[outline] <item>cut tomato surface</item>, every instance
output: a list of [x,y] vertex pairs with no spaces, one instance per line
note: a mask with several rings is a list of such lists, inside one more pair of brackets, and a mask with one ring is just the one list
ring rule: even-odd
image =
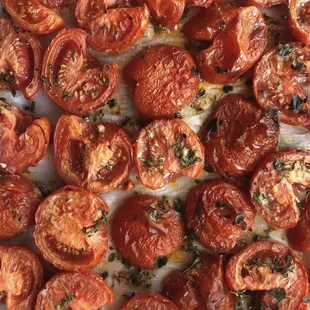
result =
[[197,6],[205,8],[207,8],[215,1],[213,0],[187,0],[186,3],[194,6]]

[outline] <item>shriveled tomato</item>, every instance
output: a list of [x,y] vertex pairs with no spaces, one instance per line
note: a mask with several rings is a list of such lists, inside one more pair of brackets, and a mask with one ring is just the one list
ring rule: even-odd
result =
[[143,185],[151,189],[157,189],[174,180],[183,175],[195,179],[199,177],[203,169],[204,163],[204,148],[195,132],[183,121],[179,119],[173,119],[169,120],[157,120],[152,122],[141,130],[134,146],[136,167],[141,181]]
[[1,262],[0,273],[0,300],[6,304],[6,310],[19,310],[34,309],[36,299],[39,291],[43,283],[43,269],[39,260],[35,254],[27,248],[19,246],[4,246],[0,245],[0,258]]
[[108,245],[106,222],[109,209],[106,203],[99,197],[84,189],[72,186],[65,186],[48,196],[40,205],[37,211],[35,219],[36,222],[34,235],[36,244],[46,260],[50,262],[59,268],[72,271],[83,270],[90,270],[98,265],[102,259],[107,249]]
[[46,154],[49,144],[50,139],[51,127],[49,120],[46,118],[35,119],[31,116],[24,113],[13,105],[0,101],[0,162],[0,171],[7,173],[12,173],[21,172],[31,166],[35,166],[42,158]]
[[215,1],[213,0],[187,0],[187,4],[194,5],[194,6],[198,6],[202,7],[207,8]]
[[198,91],[199,83],[199,79],[196,66],[194,61],[190,54],[184,49],[179,47],[166,45],[161,45],[150,47],[138,53],[126,68],[128,76],[136,82],[134,98],[134,102],[142,116],[148,119],[169,118],[173,117],[175,113],[183,109],[194,100]]
[[123,203],[117,210],[112,225],[112,235],[116,248],[122,255],[134,265],[146,269],[152,269],[157,267],[157,260],[165,256],[169,255],[176,250],[182,245],[184,237],[184,226],[179,214],[173,209],[167,201],[163,200],[158,197],[149,195],[138,195],[130,198]]
[[75,310],[94,309],[98,309],[113,302],[113,294],[111,290],[101,277],[88,272],[59,272],[52,277],[45,285],[38,296],[35,309],[40,310],[70,309]]
[[230,259],[226,268],[226,280],[230,289],[237,291],[249,290],[256,291],[264,291],[260,299],[263,309],[295,310],[300,309],[306,309],[306,305],[303,302],[303,298],[308,294],[308,279],[307,272],[305,268],[291,249],[280,243],[269,241],[259,241],[248,246],[234,256]]
[[261,164],[257,167],[252,177],[250,185],[250,192],[252,201],[256,209],[269,225],[279,229],[291,228],[295,226],[299,219],[299,215],[298,200],[295,193],[297,186],[310,187],[310,152],[299,150],[289,150],[287,151],[282,151],[271,154],[265,158]]
[[254,94],[259,105],[270,113],[276,115],[278,114],[279,120],[290,125],[303,126],[310,124],[310,104],[307,95],[307,89],[309,85],[308,69],[307,64],[310,60],[310,48],[299,43],[291,43],[280,45],[266,53],[257,64],[254,72],[253,87]]
[[61,16],[51,9],[41,4],[41,1],[35,0],[4,0],[4,4],[6,9],[11,16],[14,21],[22,28],[36,34],[46,34],[51,33],[63,27],[64,25],[64,21]]
[[282,4],[287,4],[288,1],[286,0],[253,0],[255,3],[261,6],[265,7],[269,7],[281,4],[284,3]]
[[92,123],[73,115],[63,115],[59,120],[56,127],[54,140],[55,148],[55,163],[59,174],[66,183],[84,187],[94,192],[105,192],[113,190],[121,186],[127,179],[133,166],[133,149],[130,139],[125,132],[113,123]]
[[203,130],[202,138],[205,146],[205,162],[207,166],[224,175],[228,174],[233,177],[238,177],[251,173],[261,160],[263,156],[275,150],[278,142],[279,134],[279,126],[277,122],[272,119],[261,109],[256,104],[245,98],[238,95],[229,95],[221,99],[217,104],[217,111],[213,114]]
[[122,310],[129,310],[133,309],[138,310],[143,310],[147,309],[150,310],[179,310],[179,309],[173,302],[161,295],[156,293],[147,293],[136,295],[136,296],[132,298],[123,305]]
[[165,295],[174,301],[177,306],[182,310],[212,310],[216,309],[235,310],[235,297],[228,288],[225,282],[225,274],[222,256],[213,256],[205,253],[202,257],[202,261],[186,272],[177,272],[168,275],[164,281],[164,291]]
[[89,111],[99,108],[105,104],[115,91],[118,85],[118,66],[114,64],[101,65],[99,61],[90,55],[86,41],[87,33],[80,29],[73,28],[66,29],[58,33],[56,37],[52,40],[44,56],[42,72],[43,85],[48,95],[60,106],[64,109],[72,113],[81,115]]
[[205,184],[201,184],[193,188],[188,194],[186,208],[187,226],[192,229],[201,243],[216,253],[224,253],[231,252],[235,246],[238,240],[244,232],[250,230],[253,224],[255,212],[248,196],[232,182],[221,179],[217,179]]
[[261,12],[254,6],[240,8],[239,14],[229,22],[225,29],[217,34],[211,47],[203,50],[198,54],[196,58],[201,76],[207,81],[213,83],[229,83],[233,82],[253,66],[256,61],[260,58],[267,44],[267,27]]

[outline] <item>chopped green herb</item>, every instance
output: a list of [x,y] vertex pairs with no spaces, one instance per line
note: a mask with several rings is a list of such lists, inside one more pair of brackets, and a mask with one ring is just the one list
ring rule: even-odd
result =
[[193,67],[191,70],[192,74],[195,75],[199,75],[199,71],[197,67]]
[[276,117],[278,114],[278,110],[277,109],[269,108],[267,111],[268,116],[272,118]]
[[99,83],[104,84],[102,85],[108,86],[109,84],[109,79],[105,77],[100,73],[99,76]]
[[276,288],[272,289],[266,292],[271,296],[273,297],[278,301],[276,302],[281,302],[283,300],[287,297],[285,289],[281,288]]
[[101,276],[104,280],[108,278],[109,274],[108,271],[104,271],[101,275]]
[[305,296],[303,299],[303,303],[306,304],[310,303],[310,296]]
[[223,88],[224,93],[229,93],[229,92],[233,91],[233,86],[231,85],[224,85]]
[[265,98],[266,97],[270,94],[269,93],[268,90],[262,90],[261,92]]
[[218,29],[224,31],[226,28],[226,24],[224,20],[222,22],[218,27]]
[[71,57],[74,62],[76,59],[76,53],[77,55],[76,50],[74,50]]
[[142,165],[148,168],[159,168],[164,162],[164,157],[161,156],[157,158],[156,157],[154,154],[151,154],[151,158],[147,159],[148,158],[142,159]]
[[204,89],[200,89],[196,96],[196,98],[199,98],[205,95],[206,91]]
[[0,74],[0,82],[9,82],[9,76],[7,74],[1,73]]
[[46,76],[41,76],[42,81],[45,83],[49,82],[48,81]]
[[214,204],[218,207],[225,208],[226,209],[230,208],[230,205],[227,204],[223,202],[216,202],[216,204]]
[[291,68],[297,71],[302,73],[306,73],[307,71],[307,66],[302,62],[296,61],[298,60],[293,60],[293,64],[292,62]]
[[244,221],[245,217],[246,216],[242,213],[238,213],[240,214],[237,214],[235,219],[234,224],[239,224]]
[[176,112],[174,115],[174,118],[178,118],[181,119],[182,117],[180,112]]
[[88,236],[86,237],[90,237],[94,235],[98,232],[102,230],[105,225],[107,221],[107,214],[105,211],[101,210],[101,214],[100,218],[99,218],[92,223],[94,224],[89,227],[83,227],[83,232]]
[[285,163],[283,162],[278,158],[277,157],[274,161],[273,165],[275,169],[276,171],[277,169],[277,171],[282,169],[284,167]]
[[219,66],[216,66],[215,69],[216,72],[220,74],[226,74],[230,71],[227,69],[225,69]]
[[34,112],[35,108],[35,101],[31,101],[30,104],[25,106],[24,109],[25,110],[30,112]]
[[303,104],[307,102],[307,97],[304,99],[303,99],[298,95],[294,95],[296,96],[293,96],[290,104],[289,105],[289,109],[294,113],[302,113],[303,111]]
[[55,310],[56,309],[57,310],[61,310],[68,307],[69,303],[75,298],[77,297],[75,295],[71,295],[66,293],[64,298],[60,300],[60,301],[57,306],[56,304]]
[[262,193],[260,192],[256,192],[255,194],[254,192],[253,198],[257,203],[263,206],[267,205],[269,202],[268,198]]
[[168,258],[164,256],[160,257],[157,257],[155,261],[155,268],[160,268],[166,265],[168,261]]
[[115,99],[111,99],[107,102],[107,106],[108,105],[110,109],[114,108],[117,104]]
[[278,47],[279,51],[279,55],[281,55],[283,57],[287,57],[293,52],[294,48],[289,44],[280,44]]
[[63,99],[67,98],[72,97],[72,93],[68,91],[65,91],[62,97]]

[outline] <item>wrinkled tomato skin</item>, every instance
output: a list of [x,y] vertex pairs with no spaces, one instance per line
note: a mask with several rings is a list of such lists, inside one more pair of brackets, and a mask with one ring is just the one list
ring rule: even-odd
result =
[[[277,288],[283,288],[286,292],[286,298],[282,300],[278,304],[278,309],[283,310],[289,310],[306,309],[306,305],[303,302],[303,298],[308,294],[308,277],[306,269],[290,248],[280,243],[272,241],[259,241],[248,246],[232,257],[229,261],[226,268],[226,281],[230,289],[236,291],[250,290],[255,291],[263,291],[262,301],[267,304],[275,303],[275,299],[270,296],[267,291]],[[261,259],[262,263],[257,263],[257,259]],[[278,271],[272,270],[274,266]],[[294,268],[288,269],[290,266],[294,266]],[[280,264],[275,266],[271,264]]]
[[211,167],[217,172],[223,175],[229,175],[236,178],[242,176],[250,174],[265,155],[275,150],[277,146],[279,137],[279,126],[277,122],[269,117],[259,106],[247,99],[238,95],[229,95],[221,99],[217,104],[217,110],[211,117],[209,121],[203,129],[202,134],[202,141],[205,147],[205,161],[206,165]]
[[87,37],[87,33],[80,29],[72,28],[63,30],[51,41],[44,56],[42,70],[43,86],[48,95],[62,108],[74,114],[82,115],[103,106],[111,97],[115,91],[118,85],[118,66],[115,64],[109,64],[101,65],[99,61],[90,55],[86,41]]
[[288,1],[286,0],[253,0],[253,2],[263,7],[270,7],[281,4],[287,4]]
[[[201,184],[193,188],[188,194],[186,206],[186,216],[188,228],[192,229],[202,244],[216,253],[228,253],[233,250],[238,240],[245,232],[250,230],[253,224],[255,212],[250,200],[248,196],[232,182],[221,179],[216,179],[205,184]],[[241,213],[243,217],[239,222],[238,217]]]
[[134,97],[134,102],[139,111],[144,118],[149,119],[172,118],[176,113],[184,108],[194,100],[199,88],[199,78],[196,72],[196,66],[194,61],[190,54],[184,49],[179,47],[166,45],[158,45],[146,49],[137,54],[130,62],[126,69],[128,77],[132,79],[136,82]]
[[187,4],[194,5],[192,6],[197,6],[205,8],[207,8],[215,1],[213,0],[187,0]]
[[178,213],[166,202],[157,197],[149,195],[140,195],[129,198],[122,206],[117,209],[112,225],[112,236],[116,248],[122,255],[126,259],[132,264],[143,269],[152,269],[156,268],[156,258],[169,255],[180,248],[183,242],[184,236],[184,225]]
[[[141,129],[134,146],[134,153],[135,165],[140,179],[143,185],[153,190],[158,189],[181,176],[184,176],[195,179],[199,177],[203,169],[204,163],[204,149],[197,135],[184,121],[177,119],[169,120],[157,120],[150,123],[145,127]],[[192,154],[190,161],[188,157],[183,158],[183,150],[185,149]],[[187,162],[182,160],[187,158]]]
[[144,309],[153,310],[179,310],[179,309],[173,302],[161,295],[156,293],[147,293],[139,294],[132,298],[124,304],[121,310],[129,310],[133,309],[138,310],[146,310]]
[[294,149],[292,150],[276,152],[269,155],[262,161],[253,173],[250,184],[250,193],[252,202],[259,213],[270,226],[279,229],[283,229],[295,227],[299,219],[299,209],[295,192],[296,186],[302,186],[306,188],[310,186],[310,173],[307,168],[310,163],[310,152]]
[[214,256],[204,253],[203,258],[202,266],[195,267],[187,272],[181,272],[179,271],[168,275],[164,281],[164,294],[174,302],[178,306],[180,310],[231,310],[235,309],[235,297],[228,288],[225,282],[225,274],[222,256]]
[[48,196],[40,205],[35,216],[35,223],[36,221],[34,236],[36,244],[45,259],[58,268],[70,271],[87,271],[96,267],[101,261],[106,252],[108,245],[106,218],[109,208],[105,201],[99,197],[84,189],[72,186],[65,186]]
[[98,309],[113,302],[113,293],[106,283],[104,282],[100,276],[87,272],[69,272],[59,272],[52,277],[45,285],[38,295],[35,310],[51,310],[58,309],[57,307],[66,296],[75,296],[68,304],[69,309]]
[[32,182],[25,177],[17,175],[1,175],[0,178],[0,239],[7,239],[12,237],[29,229],[34,223],[34,218],[36,210],[42,199],[40,191]]
[[1,267],[0,272],[0,289],[4,294],[0,297],[5,296],[6,310],[30,310],[34,308],[37,295],[43,284],[43,268],[37,256],[27,248],[19,246],[4,246],[0,245],[0,252]]
[[29,167],[34,166],[41,160],[46,153],[49,145],[51,129],[51,125],[47,118],[34,119],[33,117],[22,112],[16,107],[7,103],[0,101],[1,114],[0,115],[0,156],[1,160],[0,171],[3,173],[9,173],[11,174],[21,172]]

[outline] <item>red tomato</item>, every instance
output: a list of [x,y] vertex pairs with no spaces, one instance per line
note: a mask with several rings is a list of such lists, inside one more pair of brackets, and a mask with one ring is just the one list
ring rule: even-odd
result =
[[117,249],[122,255],[126,259],[133,265],[146,269],[152,269],[157,267],[157,259],[166,256],[179,249],[183,242],[184,236],[184,226],[179,214],[172,208],[168,202],[157,197],[149,195],[138,195],[130,198],[124,202],[122,206],[117,209],[112,225],[112,234],[113,240]]
[[296,186],[310,187],[310,171],[308,168],[310,165],[310,152],[299,150],[289,150],[274,153],[266,157],[262,163],[257,167],[252,177],[250,185],[250,192],[252,201],[256,209],[269,225],[279,229],[293,228],[299,220],[299,211],[298,200],[295,193]]
[[187,226],[192,229],[202,244],[216,253],[227,253],[231,252],[244,232],[249,231],[253,225],[255,212],[248,196],[232,182],[221,179],[216,179],[205,184],[201,184],[193,188],[189,193],[187,199],[186,210]]
[[183,175],[195,179],[199,177],[203,169],[204,163],[204,149],[196,134],[184,121],[177,119],[169,120],[157,120],[152,122],[141,130],[134,146],[136,167],[141,181],[143,185],[151,189],[157,189],[174,180]]
[[91,123],[73,115],[63,115],[59,120],[56,127],[54,141],[55,148],[54,153],[57,170],[62,179],[67,183],[86,188],[97,193],[110,191],[119,188],[127,179],[133,166],[133,149],[130,139],[123,130],[113,123]]
[[194,100],[199,88],[199,79],[195,63],[190,54],[184,49],[179,47],[166,45],[157,45],[159,46],[150,47],[138,53],[126,68],[128,76],[136,82],[134,98],[134,102],[142,116],[148,119],[171,118],[177,112],[183,109]]
[[0,101],[0,107],[1,111],[0,118],[0,171],[7,173],[12,173],[21,172],[31,166],[35,166],[43,157],[46,154],[49,144],[51,128],[50,123],[47,118],[34,119],[33,117],[24,113],[13,105]]
[[275,309],[274,305],[280,310],[289,310],[306,309],[306,305],[303,304],[303,298],[308,294],[308,279],[307,272],[305,268],[291,249],[279,243],[271,241],[259,241],[248,246],[238,253],[230,259],[226,268],[226,280],[230,289],[237,291],[249,290],[256,291],[265,291],[260,301],[267,307],[261,309]]
[[43,269],[39,260],[35,254],[27,248],[18,246],[4,246],[0,245],[0,258],[1,262],[0,273],[1,275],[0,280],[1,300],[5,302],[7,310],[26,310],[34,309],[34,307],[38,292],[43,284]]
[[254,94],[259,105],[272,114],[278,114],[279,120],[290,125],[303,126],[310,124],[310,104],[307,97],[307,87],[309,86],[308,73],[308,69],[305,64],[310,60],[310,48],[299,43],[291,43],[280,45],[266,53],[257,64],[254,71],[253,88]]
[[174,301],[177,306],[182,310],[214,310],[216,309],[235,310],[235,297],[228,288],[225,282],[225,276],[222,256],[212,256],[208,254],[204,254],[201,263],[186,272],[179,272],[168,275],[164,282],[164,289],[165,295]]
[[99,197],[84,189],[72,186],[65,186],[47,197],[40,205],[37,211],[35,219],[36,223],[34,235],[36,244],[46,260],[50,262],[60,269],[75,271],[90,270],[98,265],[101,261],[107,249],[108,245],[106,222],[109,209],[106,203]]
[[60,106],[64,109],[72,113],[82,115],[87,112],[98,108],[104,105],[113,94],[118,86],[118,66],[114,64],[101,65],[99,61],[91,56],[86,43],[87,33],[80,29],[73,28],[66,29],[58,33],[56,37],[52,40],[44,56],[42,74],[43,84],[46,91],[51,98]]
[[63,27],[64,25],[64,19],[55,12],[47,7],[43,5],[37,0],[4,0],[4,4],[6,9],[11,16],[14,21],[22,28],[36,34],[46,34],[51,33]]
[[265,7],[269,7],[281,4],[284,3],[282,4],[287,4],[287,0],[254,0],[252,1],[259,5]]
[[233,82],[239,77],[252,67],[255,62],[260,58],[267,44],[267,27],[261,12],[254,6],[241,8],[238,16],[232,19],[225,29],[217,34],[211,47],[203,50],[198,54],[196,58],[201,76],[207,81],[211,83],[220,83],[224,84]]
[[207,8],[216,0],[187,0],[186,3],[194,6],[198,6],[206,8]]
[[12,237],[29,229],[34,223],[34,218],[36,210],[42,199],[40,191],[32,182],[23,176],[15,175],[1,175],[0,178],[0,239],[6,239]]
[[269,117],[254,103],[238,95],[229,95],[221,99],[217,104],[217,110],[212,116],[203,130],[202,138],[205,146],[205,162],[207,166],[224,175],[228,174],[233,177],[238,177],[251,173],[260,161],[262,157],[276,149],[279,136],[279,127],[278,123]]
[[101,277],[88,272],[84,272],[80,273],[76,272],[60,272],[55,275],[46,283],[44,288],[41,291],[38,296],[35,309],[40,310],[70,309],[75,310],[98,309],[113,302],[113,294],[111,290]]
[[146,310],[144,309],[151,310],[179,310],[179,309],[173,302],[161,295],[156,293],[147,293],[136,295],[136,296],[132,298],[124,304],[121,310],[133,310],[131,309],[140,310]]

